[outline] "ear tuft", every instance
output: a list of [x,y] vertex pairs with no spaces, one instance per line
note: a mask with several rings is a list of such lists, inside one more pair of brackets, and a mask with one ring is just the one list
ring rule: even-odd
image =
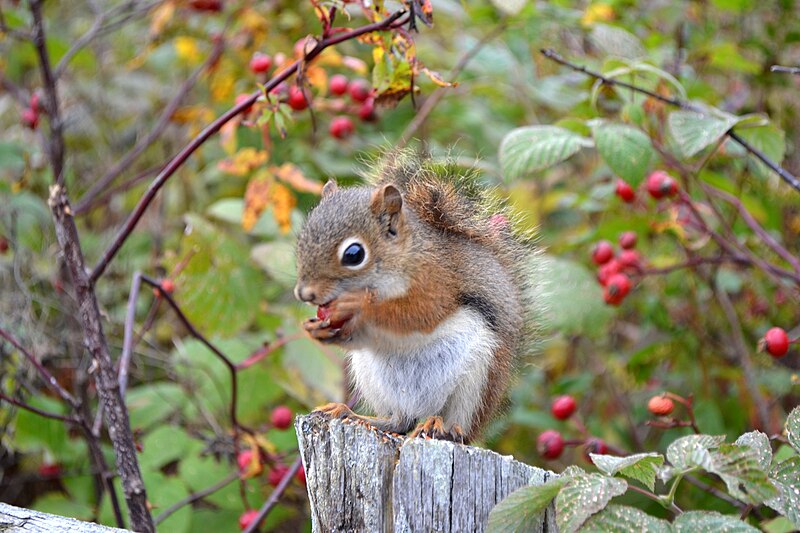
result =
[[323,187],[321,193],[321,198],[325,198],[329,196],[338,191],[338,186],[335,180],[329,180]]
[[387,184],[373,193],[371,208],[373,212],[377,215],[385,214],[391,216],[399,214],[402,208],[403,200],[400,192],[393,184]]

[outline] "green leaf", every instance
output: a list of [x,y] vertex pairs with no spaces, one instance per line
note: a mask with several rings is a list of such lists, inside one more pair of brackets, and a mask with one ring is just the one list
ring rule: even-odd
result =
[[[736,133],[754,148],[758,150],[775,163],[780,164],[784,158],[786,147],[785,132],[773,124],[769,124],[765,126],[754,128],[735,129]],[[764,178],[774,175],[774,172],[754,156],[748,153],[748,159],[753,166],[756,174]]]
[[568,533],[576,531],[592,515],[603,509],[613,497],[624,494],[628,485],[625,480],[598,474],[584,474],[573,477],[571,482],[559,492],[556,498],[556,520],[560,533]]
[[710,145],[716,142],[739,121],[737,117],[719,112],[721,116],[710,116],[691,111],[680,110],[670,114],[668,118],[668,124],[671,135],[684,157],[691,157]]
[[782,514],[793,523],[796,528],[800,529],[800,456],[793,456],[786,460],[775,466],[770,473],[770,478],[778,488],[780,495],[765,502],[769,507]]
[[164,382],[136,387],[128,391],[125,401],[130,413],[130,423],[132,428],[138,428],[149,427],[162,421],[174,412],[180,411],[188,401],[186,393],[179,385]]
[[606,121],[598,120],[591,124],[596,147],[601,156],[612,170],[635,187],[642,181],[657,156],[647,135],[638,129],[628,125],[611,123]]
[[258,245],[252,248],[251,254],[253,261],[266,271],[275,281],[286,287],[294,286],[296,273],[294,247],[291,243],[285,242],[271,242]]
[[501,143],[499,157],[505,180],[511,181],[524,177],[536,171],[552,166],[569,158],[583,147],[593,146],[591,141],[569,130],[555,126],[529,126],[516,129],[507,134]]
[[590,41],[606,55],[610,55],[630,59],[636,59],[644,56],[646,52],[639,39],[631,33],[621,28],[604,24],[596,24],[593,28],[589,36]]
[[487,528],[487,533],[519,533],[533,531],[537,523],[536,518],[548,506],[565,484],[569,482],[571,478],[562,476],[551,479],[542,485],[523,487],[513,492],[494,507],[490,513]]
[[778,492],[774,485],[769,481],[765,472],[759,465],[759,455],[754,449],[747,445],[741,445],[722,444],[718,450],[710,452],[712,464],[707,470],[720,476],[726,484],[730,494],[737,498],[752,504],[760,504],[767,500],[776,496]]
[[644,533],[668,533],[672,531],[671,524],[665,520],[659,519],[633,507],[617,505],[609,505],[607,508],[590,518],[581,529],[581,533],[606,533],[611,532],[626,533],[634,531]]
[[764,471],[768,471],[770,465],[772,460],[772,450],[768,436],[764,433],[756,430],[741,435],[733,444],[747,446],[752,449],[757,459],[760,468]]
[[0,170],[7,169],[18,170],[24,167],[25,163],[23,147],[15,143],[4,142],[0,142]]
[[568,334],[600,334],[605,332],[608,322],[612,319],[614,312],[602,301],[602,292],[593,274],[580,263],[550,256],[543,256],[534,271],[540,272],[539,277],[548,281],[542,291],[541,298],[538,302],[545,311],[544,323],[548,329]]
[[660,466],[664,464],[664,458],[661,454],[655,453],[643,453],[623,457],[619,457],[608,455],[590,454],[593,463],[604,473],[610,476],[614,476],[618,473],[641,482],[652,491],[654,488],[656,475]]
[[800,453],[800,405],[792,410],[787,418],[785,426],[788,439],[793,448]]
[[80,520],[91,520],[93,515],[93,510],[90,505],[67,498],[65,495],[51,492],[41,497],[37,498],[31,508],[41,512],[74,518]]
[[162,425],[146,435],[142,440],[142,452],[138,455],[143,470],[157,471],[166,464],[179,459],[183,457],[189,449],[192,440],[190,436],[181,429],[174,426]]
[[689,435],[676,440],[669,445],[666,453],[667,459],[675,468],[682,470],[689,469],[697,466],[707,469],[711,466],[711,457],[708,450],[716,448],[724,442],[725,436],[697,435]]
[[721,531],[728,533],[758,533],[759,530],[747,524],[735,516],[723,515],[719,513],[710,511],[691,511],[680,514],[673,523],[673,530],[679,533],[683,532],[688,533],[717,533]]
[[248,249],[234,238],[200,217],[188,214],[186,236],[182,243],[182,253],[177,255],[175,262],[184,257],[191,256],[186,266],[175,281],[177,288],[174,297],[189,319],[203,334],[233,336],[250,325],[258,311],[260,292],[256,290],[263,282],[263,276],[251,263]]

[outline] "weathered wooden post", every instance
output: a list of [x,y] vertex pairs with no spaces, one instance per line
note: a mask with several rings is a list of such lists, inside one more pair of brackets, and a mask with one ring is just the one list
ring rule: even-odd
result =
[[[405,440],[386,435],[357,424],[313,415],[298,417],[295,425],[306,475],[314,532],[463,532],[484,531],[492,507],[518,487],[544,483],[552,473],[519,462],[488,450],[441,441],[416,439]],[[556,532],[553,510],[549,508],[539,519],[537,526],[544,532]]]
[[131,533],[127,530],[119,529],[69,518],[16,507],[0,502],[0,532],[7,533],[46,533],[59,532],[82,533]]

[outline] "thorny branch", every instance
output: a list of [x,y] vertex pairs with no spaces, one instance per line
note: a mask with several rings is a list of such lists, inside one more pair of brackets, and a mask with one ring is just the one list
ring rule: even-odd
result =
[[[103,273],[125,242],[161,188],[172,175],[187,161],[189,157],[225,124],[245,110],[250,108],[262,94],[261,90],[255,92],[212,122],[191,141],[170,161],[153,181],[133,211],[118,232],[112,242],[94,268],[90,276],[91,282],[95,282]],[[368,33],[387,30],[403,24],[406,11],[400,10],[381,21],[363,26],[322,40],[301,59],[296,61],[265,84],[264,91],[268,92],[295,73],[306,63],[314,59],[326,48]]]
[[[701,107],[681,100],[664,96],[655,92],[633,84],[610,78],[582,66],[569,62],[552,49],[543,49],[539,51],[547,58],[571,69],[591,77],[606,85],[622,87],[648,96],[666,104],[706,116],[708,112]],[[731,129],[725,134],[737,143],[767,166],[793,188],[800,192],[800,180],[746,141]]]

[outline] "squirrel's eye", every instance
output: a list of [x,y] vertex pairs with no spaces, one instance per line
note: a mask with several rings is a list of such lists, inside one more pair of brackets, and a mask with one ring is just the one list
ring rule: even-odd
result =
[[366,257],[366,252],[363,246],[359,243],[352,243],[344,249],[341,259],[342,265],[348,267],[355,267],[361,265],[364,261]]

